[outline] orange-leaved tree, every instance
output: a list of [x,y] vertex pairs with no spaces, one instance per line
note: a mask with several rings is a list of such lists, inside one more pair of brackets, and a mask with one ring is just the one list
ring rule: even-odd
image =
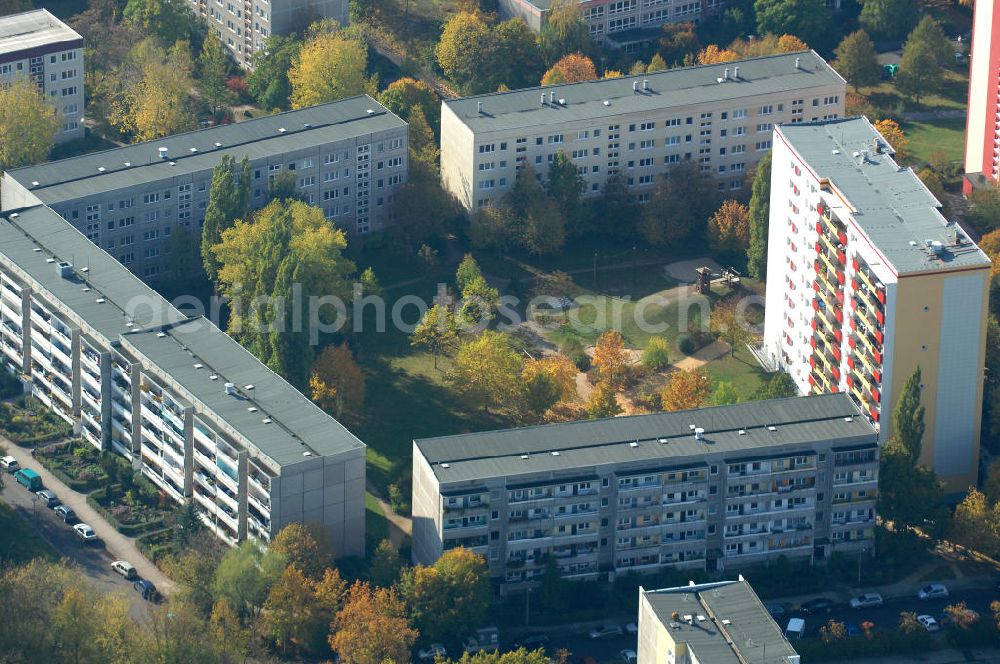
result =
[[592,80],[598,78],[595,66],[592,60],[581,53],[571,53],[564,56],[553,65],[542,77],[541,86]]
[[703,406],[708,402],[711,392],[711,379],[701,368],[689,371],[679,370],[671,373],[669,382],[665,385],[660,394],[662,410],[667,411],[674,411],[697,408]]

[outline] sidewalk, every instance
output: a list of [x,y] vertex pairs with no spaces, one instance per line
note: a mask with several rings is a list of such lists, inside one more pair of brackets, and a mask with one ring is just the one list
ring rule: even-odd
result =
[[175,585],[162,572],[139,551],[133,539],[121,534],[87,503],[86,496],[70,489],[33,458],[29,450],[18,446],[4,437],[0,437],[0,445],[6,446],[7,454],[15,458],[21,466],[33,469],[41,476],[44,486],[54,491],[62,502],[74,510],[79,520],[91,526],[114,560],[125,560],[133,564],[140,576],[153,582],[161,593],[168,595]]

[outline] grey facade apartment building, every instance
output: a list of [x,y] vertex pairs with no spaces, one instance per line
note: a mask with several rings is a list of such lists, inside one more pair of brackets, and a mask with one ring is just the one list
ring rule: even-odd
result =
[[289,522],[315,522],[327,527],[339,555],[364,555],[365,445],[204,317],[187,318],[48,207],[36,206],[0,214],[0,367],[20,377],[32,395],[72,425],[86,444],[122,455],[176,503],[192,502],[208,528],[231,545],[248,538],[265,543]]
[[546,177],[548,165],[560,151],[572,159],[585,183],[585,195],[597,195],[609,176],[620,173],[643,200],[647,200],[658,176],[678,162],[696,159],[703,171],[716,175],[720,192],[743,189],[748,172],[771,147],[774,125],[842,117],[847,83],[813,50],[718,64],[681,68],[651,74],[542,87],[447,100],[442,103],[441,138],[441,169],[443,184],[469,211],[482,207],[512,188],[518,167],[529,163],[539,176]]
[[877,433],[845,394],[828,394],[674,412],[586,421],[415,440],[413,447],[413,561],[430,564],[450,548],[463,546],[485,556],[493,579],[511,589],[544,574],[546,558],[554,556],[566,578],[606,578],[668,566],[714,571],[764,563],[783,555],[792,559],[821,560],[835,552],[872,549],[878,465]]
[[639,589],[639,602],[637,664],[799,664],[800,658],[749,584],[740,575],[736,581],[724,581],[653,590]]
[[227,154],[238,161],[247,155],[251,164],[251,208],[261,207],[267,200],[270,181],[282,171],[293,171],[307,201],[323,209],[328,220],[349,232],[362,234],[383,228],[395,189],[407,179],[408,129],[407,124],[366,94],[357,97],[100,152],[5,172],[0,193],[0,211],[45,204],[49,206],[140,277],[154,281],[164,268],[165,249],[172,233],[179,227],[199,235],[207,206],[213,170]]
[[305,29],[315,21],[326,18],[335,20],[343,26],[349,24],[348,0],[189,0],[192,9],[230,50],[233,57],[244,68],[251,68],[253,55],[264,48],[267,38],[272,35],[302,34]]
[[56,142],[63,142],[83,137],[85,132],[83,122],[85,109],[84,72],[84,45],[82,36],[44,9],[0,17],[0,85],[21,76],[33,80],[60,117],[60,126],[55,136]]

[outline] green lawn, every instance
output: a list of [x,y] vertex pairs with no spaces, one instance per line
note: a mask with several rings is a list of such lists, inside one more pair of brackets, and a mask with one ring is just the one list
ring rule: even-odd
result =
[[389,522],[384,515],[374,497],[371,493],[366,493],[365,501],[366,513],[366,553],[369,555],[374,552],[380,542],[385,539],[389,538],[389,530],[390,526]]
[[902,124],[901,128],[909,141],[908,150],[914,160],[923,164],[929,162],[936,153],[943,153],[949,162],[959,162],[964,158],[965,130],[966,121],[962,119],[941,119],[936,120],[907,122]]
[[946,69],[940,92],[922,97],[919,104],[906,99],[898,91],[894,82],[890,81],[883,81],[878,85],[871,88],[863,88],[862,93],[869,97],[872,104],[879,109],[893,110],[901,102],[905,103],[908,111],[943,110],[965,109],[968,102],[968,83],[969,79],[967,69]]
[[726,356],[707,364],[705,368],[707,372],[713,379],[713,385],[723,381],[732,383],[741,401],[749,400],[755,391],[763,385],[767,375],[746,349],[737,352],[735,357]]
[[[52,561],[59,559],[55,552],[9,505],[0,500],[0,558],[0,563],[23,564],[35,558],[44,558]],[[14,481],[8,477],[5,481]]]

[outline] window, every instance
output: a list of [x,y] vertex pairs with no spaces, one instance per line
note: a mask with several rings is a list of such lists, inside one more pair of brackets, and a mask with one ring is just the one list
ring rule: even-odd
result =
[[759,133],[766,132],[771,132],[774,126],[770,123],[762,123],[757,125],[756,131]]
[[547,141],[548,144],[559,144],[563,143],[564,139],[564,134],[556,134],[548,136]]
[[478,150],[480,154],[483,154],[495,152],[495,144],[485,144],[479,146]]
[[100,204],[96,204],[87,206],[86,211],[86,222],[92,222],[99,221],[101,214]]
[[387,160],[387,168],[396,168],[402,166],[402,158],[398,156],[397,157],[393,157]]
[[483,162],[478,165],[478,171],[489,171],[494,170],[495,166],[495,162]]
[[769,115],[773,113],[773,105],[764,105],[760,107],[759,115]]
[[640,124],[640,131],[652,131],[655,127],[655,122],[651,121],[647,121]]
[[640,141],[640,149],[646,150],[651,149],[655,146],[655,139],[648,139]]

